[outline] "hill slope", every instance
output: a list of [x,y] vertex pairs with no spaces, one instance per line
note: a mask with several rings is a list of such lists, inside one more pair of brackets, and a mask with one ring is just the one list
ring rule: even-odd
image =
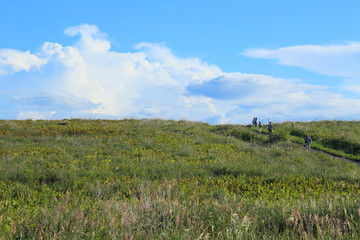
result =
[[[358,165],[317,152],[305,151],[302,146],[290,141],[309,131],[315,133],[318,126],[311,123],[295,123],[302,126],[303,132],[294,128],[294,122],[275,126],[275,138],[270,140],[267,136],[255,134],[253,130],[244,126],[234,125],[211,126],[204,123],[180,121],[146,120],[126,120],[118,121],[96,120],[74,120],[64,121],[0,121],[0,165],[1,169],[0,182],[0,234],[6,238],[48,238],[67,239],[84,238],[107,239],[209,239],[306,238],[355,238],[360,236],[360,169]],[[341,122],[345,125],[352,125],[342,130],[350,132],[343,137],[354,145],[360,142],[350,131],[354,128],[353,123]],[[357,152],[351,152],[344,152],[356,157]]]

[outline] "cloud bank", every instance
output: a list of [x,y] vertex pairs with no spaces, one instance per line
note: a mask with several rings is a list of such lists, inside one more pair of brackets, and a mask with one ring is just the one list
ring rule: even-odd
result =
[[[359,109],[360,100],[333,92],[330,87],[305,84],[298,80],[282,79],[264,75],[223,72],[218,66],[207,63],[198,58],[181,58],[175,55],[164,44],[144,43],[136,44],[133,52],[117,52],[111,50],[111,43],[106,35],[99,30],[97,26],[86,24],[67,28],[64,33],[70,36],[80,38],[71,46],[64,46],[59,43],[45,42],[37,53],[19,51],[12,49],[0,49],[0,118],[9,119],[115,118],[145,118],[182,119],[215,123],[249,123],[254,116],[275,121],[296,120],[331,119],[337,118],[358,119],[360,115],[353,109]],[[345,46],[322,47],[318,46],[303,46],[284,48],[276,50],[253,49],[247,50],[244,54],[250,57],[278,59],[279,64],[303,67],[320,73],[356,79],[360,76],[359,70],[356,66],[360,49],[360,43],[351,43]],[[333,67],[340,58],[352,64],[344,63],[337,68]],[[350,84],[358,86],[350,88],[360,90],[358,83],[353,80]]]

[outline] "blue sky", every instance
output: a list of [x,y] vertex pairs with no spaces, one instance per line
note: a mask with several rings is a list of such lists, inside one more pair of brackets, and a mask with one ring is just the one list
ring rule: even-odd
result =
[[360,2],[354,0],[342,1],[295,1],[281,0],[237,1],[233,0],[211,1],[196,0],[168,1],[159,0],[147,1],[94,1],[68,1],[15,0],[0,2],[0,119],[53,119],[76,118],[104,118],[108,119],[143,118],[181,119],[208,122],[213,124],[224,123],[248,124],[254,116],[264,121],[306,121],[327,119],[360,120],[360,34],[358,30]]

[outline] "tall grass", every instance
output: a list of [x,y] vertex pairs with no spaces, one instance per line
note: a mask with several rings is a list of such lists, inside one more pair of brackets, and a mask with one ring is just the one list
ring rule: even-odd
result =
[[124,120],[120,121],[71,119],[62,121],[0,121],[0,236],[4,239],[355,239],[360,237],[360,170],[357,165],[319,153],[310,152],[289,141],[282,135],[272,140],[265,136],[255,134],[246,126],[230,125],[213,126],[203,123],[180,121],[148,120]]

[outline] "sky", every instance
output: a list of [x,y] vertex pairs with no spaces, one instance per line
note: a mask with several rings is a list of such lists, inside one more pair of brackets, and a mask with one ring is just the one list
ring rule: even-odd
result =
[[0,119],[68,119],[73,118],[96,119],[163,119],[197,121],[213,124],[249,124],[254,116],[264,123],[268,122],[334,120],[360,120],[360,13],[360,1],[316,0],[291,1],[287,0],[262,0],[250,1],[228,0],[151,0],[126,1],[122,0],[66,0],[58,1],[32,0],[2,0],[0,4]]

